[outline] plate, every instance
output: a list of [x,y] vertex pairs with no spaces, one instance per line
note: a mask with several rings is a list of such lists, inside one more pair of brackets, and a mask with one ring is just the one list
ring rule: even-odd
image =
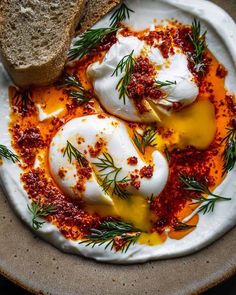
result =
[[[125,293],[132,294],[185,294],[198,293],[222,281],[231,275],[236,272],[236,253],[234,252],[236,245],[236,228],[212,245],[197,253],[187,257],[169,260],[147,263],[142,265],[124,266],[119,266],[104,264],[99,264],[95,262],[71,255],[61,253],[56,249],[38,238],[33,236],[31,232],[22,224],[9,207],[1,191],[0,206],[0,229],[3,234],[0,244],[0,272],[18,284],[35,293],[52,294],[88,294],[121,294]],[[236,5],[235,1],[220,1],[215,1],[232,12],[236,10]]]

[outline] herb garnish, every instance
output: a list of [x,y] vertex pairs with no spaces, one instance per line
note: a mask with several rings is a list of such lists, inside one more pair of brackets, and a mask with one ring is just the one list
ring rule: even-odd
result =
[[194,54],[190,57],[191,62],[195,64],[194,68],[196,71],[197,72],[203,72],[204,70],[205,65],[204,62],[204,54],[207,48],[206,41],[206,37],[207,31],[205,31],[202,35],[201,32],[201,23],[195,19],[194,20],[192,24],[192,35],[189,34],[189,36],[191,40],[194,47]]
[[4,145],[1,145],[0,143],[0,160],[2,156],[3,157],[7,159],[12,161],[14,163],[19,162],[19,159],[17,155],[15,154],[9,149]]
[[143,134],[143,135],[136,134],[138,133],[134,131],[134,133],[133,140],[135,144],[139,150],[142,154],[145,154],[146,149],[148,146],[151,147],[156,147],[156,144],[154,144],[156,138],[156,134],[157,134],[155,129],[153,128],[147,127]]
[[175,85],[178,83],[175,81],[168,81],[170,80],[163,81],[155,80],[156,83],[159,88],[161,88],[167,86]]
[[155,200],[154,195],[153,193],[150,197],[147,197],[147,202],[149,205],[149,207],[152,207],[154,200]]
[[60,83],[59,87],[68,87],[71,89],[67,91],[67,92],[74,102],[79,106],[83,105],[83,104],[88,102],[91,98],[88,92],[83,87],[79,79],[76,77],[72,75],[68,75],[67,73]]
[[13,98],[12,98],[14,105],[18,107],[20,112],[25,113],[34,105],[34,103],[32,99],[32,93],[30,89],[16,89]]
[[86,244],[86,246],[90,246],[95,247],[96,245],[100,246],[106,243],[105,250],[111,245],[111,250],[114,248],[123,252],[127,252],[130,246],[136,243],[142,231],[136,228],[132,225],[128,223],[120,221],[114,221],[103,221],[97,229],[91,229],[89,234],[84,237],[87,239],[79,243],[82,244]]
[[192,199],[196,201],[194,204],[200,204],[200,206],[197,211],[197,213],[203,212],[203,214],[209,213],[214,211],[215,206],[217,202],[222,201],[228,201],[232,198],[228,198],[222,197],[211,192],[209,188],[207,179],[201,182],[195,179],[195,177],[191,177],[184,174],[181,174],[179,180],[185,185],[184,189],[188,191],[198,192],[201,194],[205,194],[209,196],[211,196],[207,198],[201,195],[199,196],[201,197],[193,197]]
[[166,156],[168,162],[170,163],[171,161],[171,154],[167,146],[165,146],[164,152]]
[[236,129],[234,128],[227,128],[228,132],[226,136],[223,140],[222,143],[226,143],[226,146],[223,154],[224,158],[224,173],[227,173],[233,169],[235,165],[236,161]]
[[70,61],[75,59],[76,58],[80,59],[86,55],[90,53],[90,51],[98,45],[104,38],[106,36],[111,33],[115,32],[120,28],[118,27],[111,27],[113,28],[108,28],[90,29],[83,34],[80,39],[75,42],[74,47],[69,51],[68,58]]
[[27,205],[29,212],[33,215],[32,220],[32,226],[34,230],[39,230],[45,222],[37,220],[39,218],[47,217],[49,215],[56,212],[57,210],[55,206],[51,205],[42,205],[38,202],[32,202],[31,206]]
[[106,191],[106,194],[111,187],[112,189],[112,195],[116,195],[121,198],[124,199],[128,198],[129,195],[125,188],[121,187],[126,185],[130,180],[127,176],[121,179],[118,179],[119,175],[122,170],[122,168],[117,168],[112,157],[109,153],[103,153],[103,158],[98,158],[99,162],[96,163],[92,163],[98,168],[99,168],[99,172],[103,172],[102,174],[97,177],[103,177],[101,185],[105,193]]
[[110,24],[111,27],[115,27],[124,20],[130,18],[130,14],[131,12],[134,13],[134,11],[129,8],[125,3],[122,3],[118,9],[114,12],[110,18],[111,23]]
[[81,152],[77,149],[68,141],[67,140],[67,145],[65,150],[63,154],[63,156],[64,158],[67,154],[70,164],[72,161],[73,156],[78,162],[80,166],[85,167],[88,165],[88,161],[87,160]]
[[177,231],[188,230],[193,228],[197,226],[195,225],[189,225],[180,221],[178,221],[173,227],[174,230]]
[[126,102],[126,96],[128,96],[128,89],[127,89],[130,83],[131,77],[132,74],[134,69],[135,63],[136,63],[134,57],[133,59],[134,49],[131,53],[125,56],[121,59],[112,75],[113,77],[114,75],[118,76],[120,71],[120,74],[124,73],[124,75],[119,81],[116,87],[119,93],[119,99],[123,99],[124,105]]
[[82,35],[79,40],[75,42],[74,47],[69,51],[68,58],[70,61],[75,59],[76,58],[80,59],[86,55],[90,53],[90,51],[94,48],[109,34],[117,32],[120,28],[119,23],[126,19],[130,17],[130,12],[134,12],[134,11],[128,8],[126,4],[123,3],[113,14],[110,19],[111,23],[110,26],[112,27],[94,29],[90,29],[83,34]]

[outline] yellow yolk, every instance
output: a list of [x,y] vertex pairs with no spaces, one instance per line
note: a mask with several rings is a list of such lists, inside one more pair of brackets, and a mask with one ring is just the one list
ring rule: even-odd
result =
[[148,201],[142,197],[138,196],[133,196],[126,200],[124,200],[114,196],[113,198],[114,206],[92,205],[87,205],[86,208],[91,213],[97,212],[102,216],[117,216],[121,217],[121,219],[131,223],[136,227],[142,230],[146,231],[150,230],[151,225],[150,222],[150,211]]
[[[214,139],[216,132],[215,110],[213,105],[210,101],[206,100],[200,100],[194,104],[170,115],[159,114],[161,118],[161,123],[160,125],[168,129],[174,133],[168,139],[168,146],[178,147],[182,149],[188,146],[192,146],[198,149],[206,149],[211,143]],[[162,138],[162,145],[166,145],[166,140]],[[160,149],[160,137],[157,140]]]
[[141,197],[137,196],[133,196],[127,200],[123,200],[117,197],[113,197],[114,206],[92,205],[87,205],[86,210],[91,213],[97,212],[99,214],[103,217],[110,216],[119,216],[121,219],[133,224],[137,228],[144,231],[140,236],[139,241],[140,244],[144,244],[152,246],[157,245],[163,243],[163,239],[166,239],[165,235],[160,235],[157,233],[149,233],[151,226],[151,218],[149,205],[148,201]]
[[163,242],[163,238],[165,241],[165,237],[160,235],[159,234],[154,232],[154,233],[149,234],[147,233],[143,233],[141,234],[139,240],[137,241],[141,244],[149,245],[150,246],[154,246],[160,244],[164,243]]

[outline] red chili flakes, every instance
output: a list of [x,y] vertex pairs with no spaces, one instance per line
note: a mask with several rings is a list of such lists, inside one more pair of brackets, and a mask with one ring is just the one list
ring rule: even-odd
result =
[[44,142],[41,136],[40,131],[38,127],[33,127],[31,128],[27,128],[26,130],[22,131],[22,130],[18,132],[16,136],[17,138],[17,142],[18,146],[24,148],[24,147],[33,148],[41,148],[44,146]]
[[163,97],[163,94],[161,90],[155,84],[154,79],[155,73],[153,65],[150,62],[148,58],[139,57],[136,62],[131,79],[130,83],[128,87],[128,92],[129,96],[134,102],[140,114],[142,114],[148,111],[145,106],[143,102],[144,99],[148,98],[154,100],[152,101],[157,101]]
[[127,163],[130,165],[137,165],[138,163],[138,161],[137,157],[133,156],[134,157],[130,157],[127,159]]
[[136,190],[139,190],[141,185],[141,182],[139,181],[132,181],[131,184]]
[[85,186],[86,182],[86,180],[89,180],[91,178],[92,174],[92,169],[88,166],[84,167],[80,167],[78,164],[77,168],[78,180],[75,189],[80,192],[84,192],[86,188]]
[[79,175],[78,180],[74,189],[75,189],[75,194],[77,190],[79,192],[81,193],[84,192],[86,188],[85,185],[86,181],[85,177],[81,176],[80,177]]
[[78,137],[77,140],[77,142],[79,145],[85,142],[85,139],[82,137]]
[[115,236],[114,243],[114,247],[116,251],[118,251],[122,250],[125,244],[125,242],[124,238],[121,237],[123,236],[117,236],[116,238]]
[[124,183],[119,183],[118,185],[121,189],[125,189],[124,190],[128,188],[129,184],[130,183],[126,182]]
[[62,167],[61,167],[58,172],[59,177],[62,179],[64,179],[66,175],[67,171],[68,170],[66,170]]
[[20,154],[24,161],[27,165],[33,165],[36,157],[36,152],[38,148],[43,148],[45,145],[44,141],[41,135],[40,131],[38,127],[31,127],[24,130],[21,130],[19,125],[15,125],[13,128],[13,138],[17,148],[19,149]]
[[111,33],[106,35],[98,46],[92,50],[91,51],[90,55],[97,55],[99,52],[104,51],[108,51],[112,46],[113,45],[117,42],[116,32]]
[[77,102],[73,102],[70,104],[66,104],[66,108],[69,115],[75,115],[76,111],[76,110],[78,106],[76,103]]
[[[37,169],[33,169],[30,172],[23,174],[22,179],[24,187],[28,194],[30,198],[36,202],[43,201],[44,205],[48,204],[52,205],[56,207],[56,211],[53,215],[53,219],[51,216],[47,217],[48,220],[56,224],[63,235],[67,238],[78,239],[81,234],[87,234],[91,228],[96,228],[100,223],[100,219],[98,215],[89,214],[82,209],[83,205],[83,200],[74,200],[68,197],[61,193],[57,187],[55,187],[51,179],[47,179],[45,176],[45,169]],[[76,226],[80,230],[74,230]]]
[[161,217],[155,222],[154,227],[156,231],[158,234],[162,234],[164,230],[164,228],[170,224],[171,222],[171,218],[170,216],[164,217],[165,216]]
[[139,171],[136,169],[135,171],[130,174],[131,181],[130,184],[132,186],[136,189],[139,190],[141,185],[141,183],[139,179],[139,174],[138,176]]
[[[195,52],[195,50],[192,42],[190,37],[193,37],[193,33],[191,27],[180,25],[176,31],[174,36],[173,38],[175,45],[179,47],[185,53],[188,58],[190,72],[191,71],[197,79],[200,84],[201,81],[203,76],[202,72],[198,72],[196,71],[194,62],[192,62],[192,56],[194,56]],[[206,52],[203,58],[204,70],[204,76],[208,72],[209,64],[212,60],[208,58]]]
[[188,52],[192,54],[194,53],[194,47],[192,42],[191,41],[190,36],[192,36],[192,31],[191,27],[184,26],[180,26],[176,31],[174,37],[174,41],[175,45],[182,49],[184,52]]
[[103,140],[104,139],[99,139],[95,144],[95,146],[94,147],[90,147],[89,145],[89,152],[91,157],[95,158],[95,157],[99,156],[100,152],[101,154],[102,149],[105,144]]
[[86,103],[88,104],[84,105],[83,110],[83,115],[90,115],[95,113],[95,110],[92,104],[90,103]]
[[206,150],[198,150],[193,147],[188,147],[182,150],[178,149],[174,149],[171,153],[170,172],[168,181],[166,186],[159,196],[152,201],[151,208],[157,217],[156,221],[154,223],[155,230],[159,233],[163,232],[166,226],[171,226],[180,210],[183,209],[187,201],[193,197],[199,197],[199,194],[195,192],[185,191],[183,184],[179,180],[180,172],[194,177],[200,181],[205,181],[207,178],[209,182],[209,186],[214,186],[215,182],[214,178],[210,176],[210,172],[214,167],[214,163],[212,157],[218,153],[219,147],[219,143],[215,142]]
[[92,173],[92,169],[89,167],[82,167],[78,169],[77,170],[78,174],[84,177],[88,180],[91,178]]
[[227,76],[228,72],[224,66],[225,65],[219,64],[216,71],[216,76],[222,79],[226,77]]
[[149,165],[150,166],[144,166],[140,171],[140,177],[143,178],[148,178],[148,179],[152,178],[154,169],[153,166]]
[[61,126],[65,124],[66,120],[63,118],[54,117],[51,122],[51,123],[54,127],[54,132],[55,130],[55,129],[59,129]]
[[229,110],[231,111],[233,115],[236,115],[236,102],[235,97],[233,93],[227,93],[225,97],[226,102]]
[[164,58],[168,58],[169,56],[169,54],[173,54],[174,52],[172,44],[171,30],[170,29],[160,30],[160,29],[156,31],[152,31],[147,35],[145,35],[143,39],[151,46],[157,47],[161,52]]
[[100,119],[105,119],[106,117],[107,116],[103,113],[101,113],[96,116]]

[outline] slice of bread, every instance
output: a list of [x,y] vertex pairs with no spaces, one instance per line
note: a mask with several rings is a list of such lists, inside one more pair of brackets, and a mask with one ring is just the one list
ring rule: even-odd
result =
[[60,74],[64,67],[69,47],[76,28],[84,10],[86,0],[15,0],[0,0],[0,52],[1,60],[9,73],[13,81],[20,87],[27,87],[33,85],[42,85],[52,83]]
[[88,0],[86,4],[84,15],[81,20],[77,28],[76,34],[77,33],[78,34],[82,33],[93,26],[96,22],[97,22],[105,15],[115,7],[123,1],[121,0]]

